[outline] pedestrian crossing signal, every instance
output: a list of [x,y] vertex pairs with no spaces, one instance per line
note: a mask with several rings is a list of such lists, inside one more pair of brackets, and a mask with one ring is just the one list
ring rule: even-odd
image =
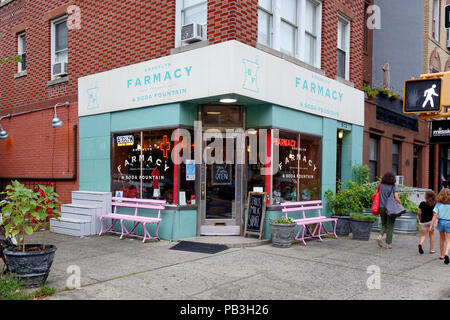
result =
[[410,80],[405,82],[404,93],[404,99],[403,103],[404,113],[417,113],[440,112],[442,108],[441,92],[442,86],[442,79],[438,78],[439,79],[432,79]]

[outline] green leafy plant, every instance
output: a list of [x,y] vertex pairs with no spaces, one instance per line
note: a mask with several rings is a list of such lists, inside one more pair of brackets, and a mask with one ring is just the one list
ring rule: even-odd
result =
[[378,218],[376,216],[370,215],[359,213],[354,213],[350,215],[350,218],[358,220],[368,221],[372,221],[373,222],[378,220]]
[[366,92],[369,99],[373,99],[375,98],[377,94],[377,90],[371,88],[369,85],[365,84],[363,86],[363,91]]
[[378,184],[378,182],[369,183],[369,168],[365,165],[355,165],[352,169],[353,176],[351,180],[347,181],[343,186],[341,182],[338,182],[338,191],[334,194],[330,189],[324,193],[327,200],[328,208],[337,216],[347,216],[351,213],[365,209],[371,208],[373,201],[371,197],[375,194]]
[[0,59],[0,64],[8,62],[18,62],[18,63],[23,61],[21,55],[16,55],[16,56],[1,58]]
[[280,217],[279,219],[275,220],[271,220],[272,223],[279,224],[292,224],[293,222],[294,221],[290,218],[287,218],[284,216]]
[[22,184],[17,181],[12,181],[12,185],[8,185],[6,189],[5,196],[6,203],[2,209],[2,213],[3,217],[7,223],[6,228],[6,236],[15,236],[20,235],[19,247],[24,253],[26,248],[25,239],[25,235],[29,236],[42,227],[44,228],[43,237],[43,249],[45,249],[45,230],[48,225],[48,218],[53,217],[58,219],[60,215],[58,195],[51,187],[39,186],[42,191],[34,191],[27,188]]

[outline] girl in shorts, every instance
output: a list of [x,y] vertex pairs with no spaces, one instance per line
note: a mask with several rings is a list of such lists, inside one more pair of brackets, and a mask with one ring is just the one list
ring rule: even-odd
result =
[[419,243],[418,248],[420,254],[424,254],[423,244],[429,234],[430,248],[429,254],[433,254],[436,252],[433,250],[434,246],[434,229],[432,223],[433,214],[433,210],[436,204],[436,194],[432,191],[427,191],[425,194],[425,200],[420,203],[418,211],[418,217],[422,233]]
[[[440,233],[440,253],[441,251],[440,259],[443,259],[445,264],[449,264],[450,261],[448,255],[450,248],[450,189],[446,188],[443,188],[438,195],[437,200],[440,204],[439,206],[435,206],[433,210],[434,215],[429,230],[431,231],[436,220],[438,220],[438,224],[437,228]],[[444,250],[444,241],[445,243],[445,253]]]

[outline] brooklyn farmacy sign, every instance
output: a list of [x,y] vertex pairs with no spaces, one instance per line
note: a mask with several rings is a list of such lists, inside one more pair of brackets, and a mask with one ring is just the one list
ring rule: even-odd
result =
[[320,75],[302,67],[234,40],[113,70],[80,78],[78,83],[79,95],[79,116],[84,116],[163,104],[185,101],[230,94],[235,94],[286,107],[363,126],[364,120],[364,96],[363,92],[342,83]]

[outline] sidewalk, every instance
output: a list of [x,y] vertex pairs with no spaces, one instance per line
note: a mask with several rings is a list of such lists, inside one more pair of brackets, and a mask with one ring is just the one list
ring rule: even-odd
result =
[[[59,291],[52,299],[450,299],[450,268],[439,259],[438,236],[436,232],[436,254],[419,255],[417,251],[418,236],[394,235],[393,250],[377,248],[374,232],[369,242],[352,240],[348,238],[328,238],[321,242],[316,240],[308,241],[306,247],[297,242],[289,249],[274,248],[270,245],[247,248],[233,248],[214,255],[168,250],[174,244],[167,241],[142,243],[138,240],[126,239],[120,240],[117,236],[105,235],[99,238],[95,236],[82,239],[52,233],[47,236],[48,243],[55,244],[58,248],[47,284]],[[66,290],[67,268],[72,265],[80,266],[82,288],[75,290]],[[368,290],[366,283],[371,274],[367,273],[367,266],[379,265],[381,273],[381,290]],[[36,242],[40,235],[33,235]],[[424,247],[428,250],[427,242]]]

